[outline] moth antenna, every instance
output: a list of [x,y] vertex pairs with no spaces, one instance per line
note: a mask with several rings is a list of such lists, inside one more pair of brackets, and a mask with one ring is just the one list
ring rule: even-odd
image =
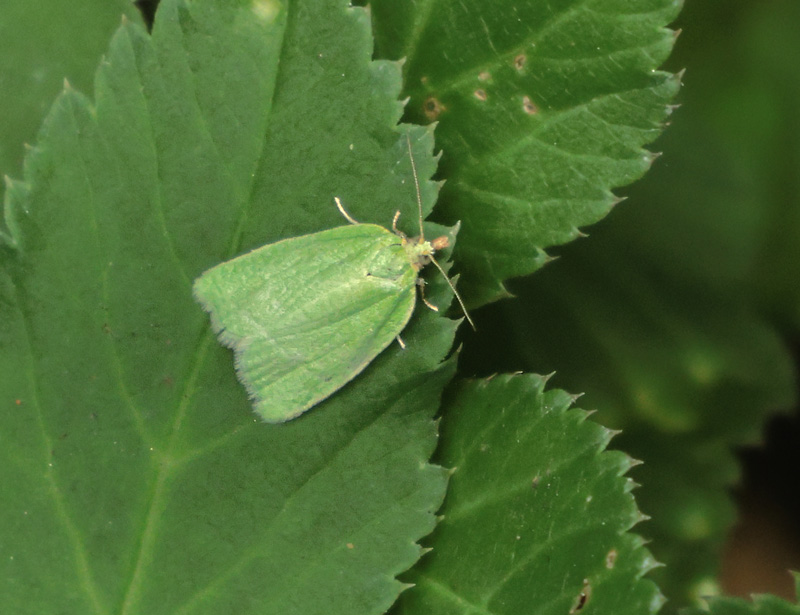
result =
[[424,241],[423,215],[422,210],[421,194],[417,171],[412,151],[411,141],[408,132],[406,132],[406,137],[414,182],[415,186],[418,205],[419,217],[420,240]]
[[356,220],[346,211],[339,198],[340,197],[334,197],[335,202],[340,212],[351,224],[356,225],[361,224]]
[[467,320],[474,331],[478,331],[467,310],[462,298],[444,270],[438,262],[433,256],[430,256],[431,261],[442,274],[447,283],[453,292]]

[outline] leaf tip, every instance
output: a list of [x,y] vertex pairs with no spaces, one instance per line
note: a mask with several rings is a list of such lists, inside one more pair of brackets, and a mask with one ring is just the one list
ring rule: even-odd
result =
[[644,558],[641,565],[642,567],[642,573],[646,574],[656,569],[665,567],[665,564],[655,559],[649,551],[647,551],[647,554]]
[[[569,402],[570,406],[574,405],[580,398],[584,396],[583,392],[579,393],[572,393],[568,395]],[[596,410],[590,410],[585,412],[584,418],[587,418],[596,412]]]

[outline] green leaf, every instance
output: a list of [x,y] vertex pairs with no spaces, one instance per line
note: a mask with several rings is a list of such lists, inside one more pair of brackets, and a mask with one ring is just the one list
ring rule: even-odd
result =
[[446,402],[439,462],[454,469],[440,523],[428,541],[433,549],[406,577],[416,585],[402,595],[395,612],[438,615],[463,614],[576,613],[585,606],[588,612],[629,614],[656,613],[662,600],[653,582],[640,578],[655,564],[639,538],[627,531],[642,518],[630,493],[633,483],[623,476],[634,462],[622,453],[603,450],[614,433],[588,420],[586,411],[570,408],[575,398],[559,390],[545,391],[545,377],[520,375],[466,383],[456,387]]
[[[217,344],[204,313],[191,297],[191,282],[205,269],[233,255],[281,238],[342,224],[332,198],[339,195],[357,218],[386,225],[399,207],[413,230],[416,206],[405,141],[398,132],[400,73],[396,64],[372,61],[367,14],[340,1],[279,3],[273,0],[164,0],[151,35],[129,22],[118,31],[97,76],[93,103],[69,87],[57,100],[25,165],[25,182],[12,182],[6,196],[6,233],[0,280],[0,388],[6,409],[0,420],[2,480],[0,593],[6,611],[23,614],[60,613],[190,614],[195,613],[383,613],[403,586],[393,578],[420,557],[416,540],[431,531],[446,483],[445,471],[427,463],[436,441],[435,413],[441,391],[455,365],[441,362],[451,347],[455,323],[420,309],[404,332],[407,350],[390,347],[358,378],[313,413],[283,426],[266,426],[256,419],[235,375],[231,353]],[[418,128],[414,154],[422,179],[434,172],[431,132]],[[428,291],[431,301],[445,306],[450,289],[434,276]],[[437,185],[424,181],[423,202],[429,212]]]
[[[796,63],[757,61],[770,47],[754,43],[754,31],[776,43],[782,59],[796,55],[798,41],[793,26],[798,3],[782,3],[783,12],[745,2],[687,6],[681,52],[674,65],[688,67],[684,105],[660,143],[665,155],[645,179],[628,190],[629,200],[593,230],[588,240],[566,247],[555,262],[529,283],[511,285],[519,304],[505,306],[500,314],[487,314],[477,323],[488,339],[512,339],[518,353],[505,343],[495,344],[497,360],[487,366],[487,347],[480,354],[482,374],[501,369],[557,370],[556,383],[571,390],[586,391],[586,403],[599,409],[601,422],[624,430],[615,444],[645,462],[633,475],[643,486],[636,496],[642,510],[653,519],[640,529],[657,559],[666,565],[652,574],[669,599],[666,610],[697,601],[699,591],[715,583],[722,545],[736,514],[728,492],[740,474],[732,449],[760,441],[764,423],[774,412],[796,404],[796,366],[780,332],[759,310],[753,287],[783,277],[783,312],[791,315],[791,296],[797,286],[789,251],[773,261],[764,255],[796,244],[796,200],[795,173],[783,165],[796,158],[797,140],[788,126],[795,114],[776,115],[777,109],[791,109],[798,85]],[[492,321],[507,322],[512,338],[490,330]],[[780,71],[785,77],[766,76],[764,67]],[[764,233],[769,228],[781,229],[778,234]]]
[[[707,606],[703,608],[689,608],[681,611],[681,615],[800,615],[800,604],[793,604],[772,595],[764,594],[755,594],[750,602],[739,598],[723,597],[713,597],[707,598]],[[800,575],[794,573],[796,592],[800,597]]]
[[[794,388],[791,359],[774,330],[759,319],[738,298],[696,286],[666,272],[661,257],[637,241],[633,226],[627,226],[625,216],[636,211],[628,202],[596,228],[589,240],[568,246],[557,261],[531,279],[511,286],[518,299],[477,315],[480,340],[466,350],[462,368],[483,373],[500,370],[558,370],[555,379],[565,388],[586,392],[584,403],[599,410],[599,421],[624,431],[614,444],[645,463],[633,473],[642,486],[636,497],[643,511],[653,519],[640,529],[658,560],[666,565],[653,573],[670,600],[683,605],[696,598],[694,589],[708,585],[718,568],[720,547],[735,514],[727,491],[739,473],[731,448],[756,441],[768,413],[792,403]],[[475,356],[470,348],[481,348]]]
[[65,78],[80,90],[90,87],[97,63],[122,15],[134,21],[140,21],[138,12],[128,0],[84,0],[66,3],[61,0],[44,0],[33,2],[26,0],[4,0],[0,17],[0,89],[3,99],[3,112],[0,116],[0,176],[17,174],[21,172],[25,143],[31,143],[52,101],[62,87]]
[[477,305],[505,295],[504,279],[530,273],[548,261],[544,249],[579,237],[579,228],[603,218],[618,199],[609,190],[636,180],[650,167],[653,156],[641,149],[659,134],[678,86],[677,77],[656,70],[671,50],[675,34],[665,28],[681,7],[676,0],[520,2],[515,1],[444,3],[400,3],[389,0],[369,2],[375,20],[376,46],[380,57],[406,58],[404,94],[411,97],[406,116],[414,122],[438,121],[437,142],[444,152],[440,172],[446,179],[435,218],[451,225],[459,220],[464,224],[454,256],[462,273],[462,292],[469,304]]

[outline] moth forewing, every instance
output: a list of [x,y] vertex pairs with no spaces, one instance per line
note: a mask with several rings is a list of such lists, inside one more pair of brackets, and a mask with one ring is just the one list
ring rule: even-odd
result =
[[234,349],[237,374],[253,400],[254,409],[266,422],[282,422],[297,416],[331,395],[354,377],[397,337],[410,319],[416,299],[416,272],[409,264],[404,250],[391,232],[377,225],[361,224],[332,229],[267,245],[213,268],[202,275],[195,283],[195,295],[212,317],[212,324],[222,343]]

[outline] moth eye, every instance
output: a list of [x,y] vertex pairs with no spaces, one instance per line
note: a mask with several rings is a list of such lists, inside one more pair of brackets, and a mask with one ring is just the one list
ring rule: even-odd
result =
[[431,245],[434,251],[438,251],[446,248],[450,246],[449,239],[447,236],[441,236],[431,241]]

